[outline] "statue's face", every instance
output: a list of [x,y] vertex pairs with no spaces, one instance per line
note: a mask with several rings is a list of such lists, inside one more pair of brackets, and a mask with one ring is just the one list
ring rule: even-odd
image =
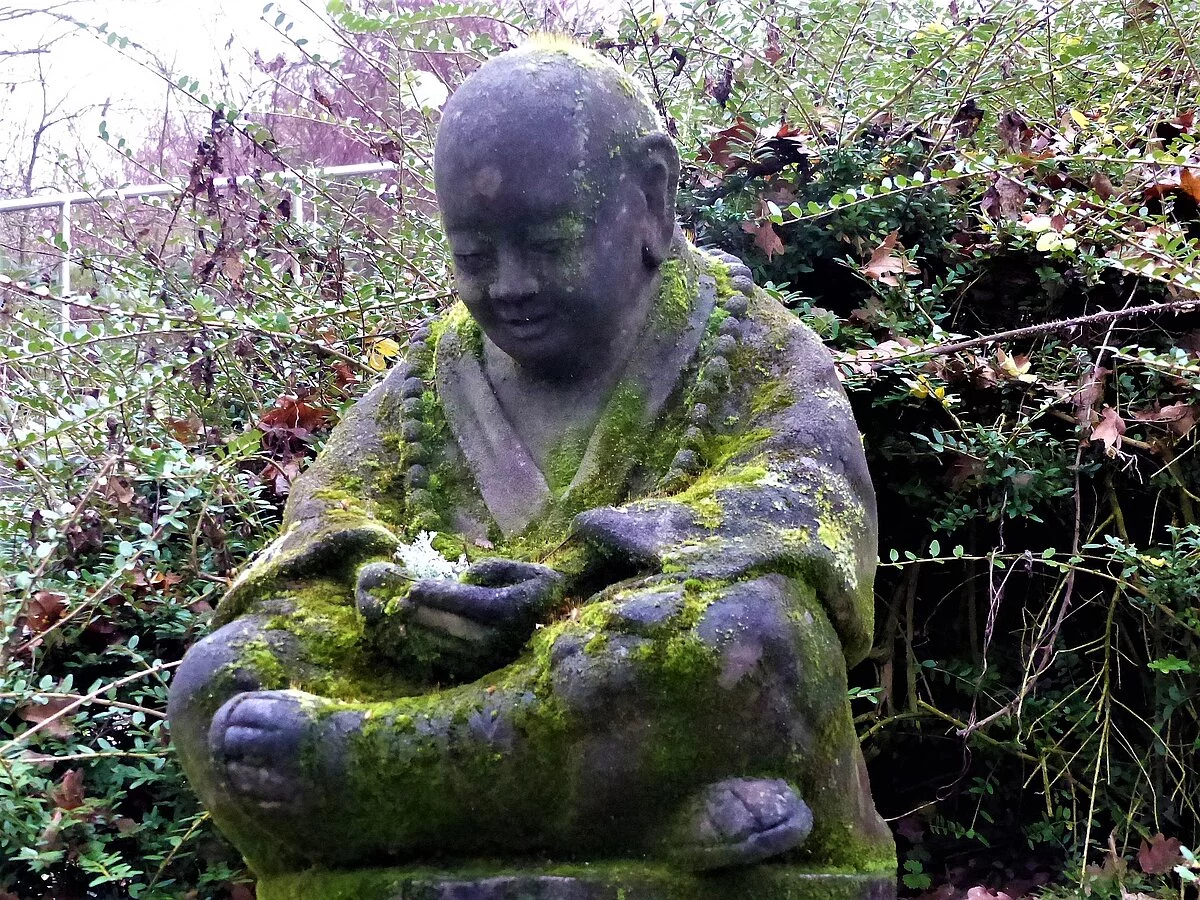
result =
[[642,259],[647,229],[657,227],[636,180],[618,164],[588,166],[554,151],[554,141],[534,141],[537,153],[517,152],[510,145],[488,154],[447,152],[439,160],[439,200],[454,259],[457,289],[466,306],[491,341],[523,367],[551,377],[570,376],[611,357],[619,344],[631,339],[632,319],[656,273]]

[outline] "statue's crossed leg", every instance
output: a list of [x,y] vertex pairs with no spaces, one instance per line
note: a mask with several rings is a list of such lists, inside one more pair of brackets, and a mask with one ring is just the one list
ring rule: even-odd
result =
[[[286,647],[287,638],[254,617],[243,618],[212,635],[179,674],[180,684],[210,685],[221,671],[226,694],[209,727],[206,785],[217,813],[270,836],[314,863],[341,864],[392,855],[483,855],[500,852],[652,854],[698,869],[749,863],[799,847],[814,826],[805,792],[824,791],[817,812],[829,809],[829,785],[847,783],[824,770],[853,758],[853,747],[827,747],[830,721],[846,716],[844,661],[832,627],[803,588],[781,575],[724,585],[657,581],[584,607],[577,618],[547,627],[518,661],[476,682],[382,703],[351,703],[291,690],[263,690],[228,676],[246,643]],[[852,742],[852,729],[833,730]]]

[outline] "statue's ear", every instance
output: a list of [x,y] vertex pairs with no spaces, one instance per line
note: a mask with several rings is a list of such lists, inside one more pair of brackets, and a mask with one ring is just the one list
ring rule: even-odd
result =
[[647,232],[644,236],[647,254],[658,264],[669,254],[675,229],[676,197],[680,168],[678,151],[670,137],[664,133],[656,132],[638,139],[635,146],[634,162],[639,188],[645,200],[648,214]]

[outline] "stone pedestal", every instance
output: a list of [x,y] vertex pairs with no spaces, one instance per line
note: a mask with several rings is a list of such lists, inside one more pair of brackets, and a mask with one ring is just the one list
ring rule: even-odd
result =
[[314,870],[298,874],[263,878],[258,885],[258,900],[894,900],[896,893],[895,872],[849,874],[820,872],[804,867],[778,863],[703,875],[692,875],[652,864],[627,861],[609,861],[587,865],[557,866],[548,865],[519,871],[509,868],[481,866],[448,870],[391,868],[337,872]]

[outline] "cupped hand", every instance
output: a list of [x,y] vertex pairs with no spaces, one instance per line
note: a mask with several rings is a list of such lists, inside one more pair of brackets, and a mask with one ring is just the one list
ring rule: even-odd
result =
[[[420,652],[437,656],[437,663],[460,677],[484,672],[512,660],[534,631],[539,618],[561,598],[562,576],[552,569],[541,565],[494,557],[471,565],[460,579],[423,579],[412,582],[405,594],[398,593],[408,582],[403,568],[390,563],[371,563],[360,571],[356,593],[357,605],[369,624],[382,621],[403,625],[406,640],[424,644]],[[386,610],[380,595],[398,597]],[[403,656],[404,647],[390,648]]]

